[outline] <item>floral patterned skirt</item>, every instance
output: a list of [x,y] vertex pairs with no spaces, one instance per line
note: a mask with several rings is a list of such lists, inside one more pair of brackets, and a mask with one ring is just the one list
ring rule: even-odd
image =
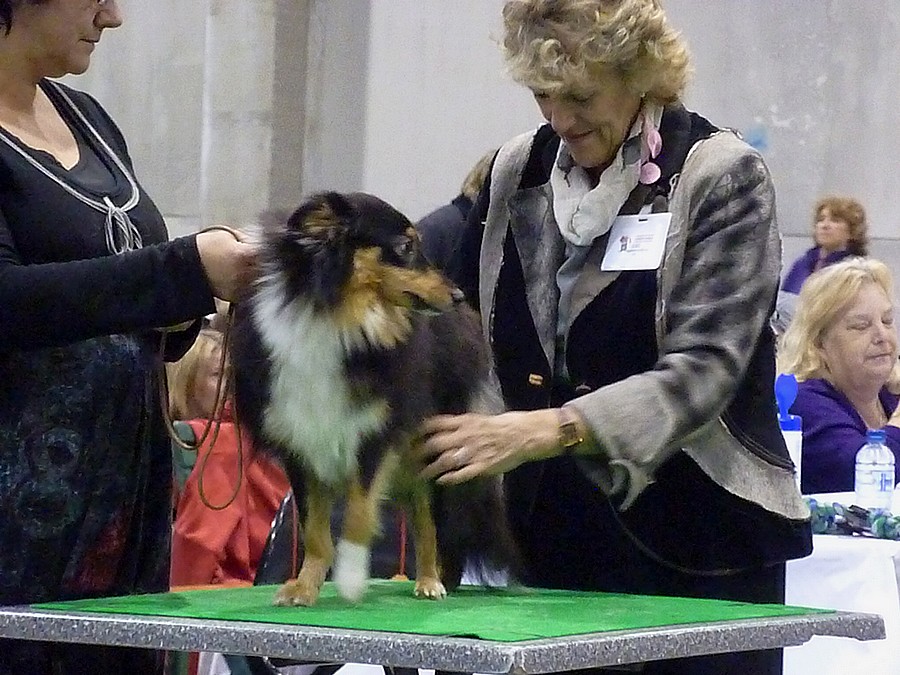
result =
[[[171,528],[171,451],[160,415],[152,346],[134,336],[109,336],[62,347],[0,355],[0,515],[0,605],[167,590]],[[4,641],[0,646],[0,672],[55,672],[71,659],[74,672],[155,672],[158,655],[122,650]],[[93,653],[104,670],[85,669]],[[119,651],[129,666],[121,671],[115,660]]]

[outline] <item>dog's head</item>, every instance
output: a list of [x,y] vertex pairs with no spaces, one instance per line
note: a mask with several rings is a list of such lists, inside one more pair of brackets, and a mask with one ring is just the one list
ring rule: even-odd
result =
[[420,250],[417,233],[412,223],[396,209],[374,196],[362,193],[343,194],[328,192],[315,195],[302,204],[277,228],[265,237],[262,252],[264,268],[277,269],[289,298],[303,298],[318,312],[329,313],[343,331],[364,328],[368,334],[373,321],[392,327],[377,341],[392,345],[409,330],[409,313],[417,311],[441,312],[454,303],[454,289],[439,272],[429,266]]

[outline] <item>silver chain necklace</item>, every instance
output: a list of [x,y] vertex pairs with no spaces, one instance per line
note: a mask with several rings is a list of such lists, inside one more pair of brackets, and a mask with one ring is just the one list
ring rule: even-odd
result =
[[25,159],[30,164],[74,197],[91,208],[105,214],[104,230],[106,246],[110,253],[117,254],[141,248],[143,244],[141,234],[129,218],[128,213],[140,201],[140,190],[134,177],[122,161],[78,108],[62,88],[56,82],[49,82],[62,99],[81,121],[123,174],[129,184],[131,193],[127,201],[120,206],[115,205],[107,195],[98,200],[84,194],[76,188],[54,174],[8,137],[6,132],[0,129],[0,139]]

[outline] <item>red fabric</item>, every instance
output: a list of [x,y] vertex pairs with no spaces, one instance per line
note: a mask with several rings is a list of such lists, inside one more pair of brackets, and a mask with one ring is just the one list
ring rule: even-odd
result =
[[[289,483],[281,467],[267,457],[254,452],[245,433],[241,439],[243,475],[239,476],[237,428],[227,413],[211,451],[213,431],[198,450],[197,461],[177,502],[173,533],[170,582],[172,586],[252,582],[274,517],[289,488]],[[198,439],[202,435],[206,420],[191,420],[190,424]],[[223,510],[213,510],[203,500],[215,507],[226,504],[241,480],[235,500]],[[202,474],[202,499],[199,481]]]

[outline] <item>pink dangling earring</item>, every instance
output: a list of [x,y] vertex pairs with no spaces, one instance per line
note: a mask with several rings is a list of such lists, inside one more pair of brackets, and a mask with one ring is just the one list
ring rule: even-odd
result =
[[651,160],[656,158],[661,150],[662,146],[662,141],[661,136],[657,128],[645,113],[642,112],[641,151],[641,162],[639,182],[643,184],[651,184],[656,182],[661,176],[661,171],[658,165]]

